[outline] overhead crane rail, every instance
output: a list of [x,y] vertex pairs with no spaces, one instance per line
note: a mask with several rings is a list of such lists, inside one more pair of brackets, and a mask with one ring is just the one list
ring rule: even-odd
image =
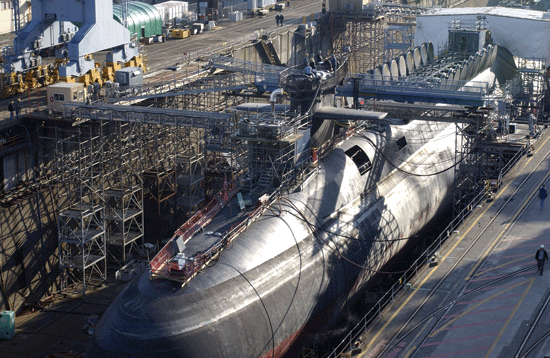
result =
[[78,121],[95,120],[102,120],[172,126],[200,128],[210,128],[214,125],[224,125],[229,126],[233,124],[235,120],[235,115],[231,113],[207,112],[161,108],[117,105],[104,104],[88,105],[75,102],[68,102],[64,107],[64,117],[73,118]]
[[[120,98],[117,98],[117,96],[111,96],[114,97],[108,101],[112,103],[120,102],[122,97],[126,101],[138,101],[150,99],[171,97],[178,96],[200,94],[219,92],[239,91],[248,89],[248,85],[234,85],[232,86],[226,86],[213,88],[191,89],[186,90],[182,91],[173,91],[161,93],[145,94],[141,95],[133,96],[125,96],[123,92],[120,92]],[[141,91],[137,88],[138,95]],[[135,93],[130,91],[129,93]],[[147,93],[147,91],[142,92]]]
[[336,87],[336,95],[347,97],[373,98],[391,100],[406,102],[410,101],[415,102],[442,103],[475,106],[482,106],[484,102],[484,98],[488,93],[488,84],[484,82],[471,82],[466,86],[467,81],[455,80],[443,80],[420,77],[409,77],[402,79],[394,79],[390,76],[374,76],[368,75],[354,74],[348,76],[345,81],[343,86]]

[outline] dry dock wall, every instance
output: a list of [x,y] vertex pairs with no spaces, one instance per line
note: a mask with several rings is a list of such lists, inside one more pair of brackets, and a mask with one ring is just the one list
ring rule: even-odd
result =
[[238,48],[233,49],[232,53],[233,57],[241,60],[262,63],[262,58],[256,47],[257,41],[271,42],[274,49],[283,66],[290,67],[301,65],[306,53],[311,57],[320,50],[326,55],[330,50],[330,38],[323,39],[318,26],[313,31],[309,30],[307,31],[293,30],[280,33],[274,33],[265,38]]
[[58,264],[57,259],[57,228],[52,199],[56,193],[44,188],[37,192],[28,192],[0,208],[0,310],[12,310],[17,311],[23,307],[34,304],[49,292],[57,291]]

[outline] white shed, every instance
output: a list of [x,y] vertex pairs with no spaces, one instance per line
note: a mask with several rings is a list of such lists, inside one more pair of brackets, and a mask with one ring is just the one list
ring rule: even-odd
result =
[[188,14],[188,2],[172,0],[152,5],[161,13],[164,24],[173,24],[174,20],[181,21],[187,18]]

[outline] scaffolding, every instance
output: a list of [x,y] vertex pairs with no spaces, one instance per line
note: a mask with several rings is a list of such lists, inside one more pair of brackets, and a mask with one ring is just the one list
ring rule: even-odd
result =
[[140,144],[141,130],[135,123],[113,122],[100,122],[95,125],[109,128],[103,132],[102,140],[103,144],[104,168],[103,176],[105,181],[102,199],[105,207],[106,223],[106,237],[108,256],[108,261],[117,267],[121,267],[127,263],[132,254],[138,254],[139,246],[143,245],[144,232],[143,213],[143,189],[142,182],[139,176],[141,159],[143,150]]
[[380,16],[363,15],[359,14],[334,13],[333,30],[333,48],[335,53],[350,52],[349,63],[349,72],[356,73],[365,73],[384,62],[384,18]]
[[104,187],[103,164],[102,152],[103,144],[101,139],[103,126],[84,125],[74,129],[53,128],[47,131],[46,136],[42,139],[53,140],[54,155],[50,163],[52,170],[48,173],[52,176],[49,181],[54,188],[56,197],[60,276],[61,280],[60,285],[62,290],[72,288],[84,294],[89,285],[106,280],[106,264],[105,213],[102,198],[102,192]]
[[132,253],[139,253],[140,246],[143,245],[144,232],[143,213],[143,200],[141,187],[137,185],[124,190],[118,189],[109,189],[104,192],[104,198],[106,205],[106,219],[107,231],[106,240],[109,261],[113,263],[118,267],[124,266],[129,260]]
[[512,105],[514,115],[517,122],[527,122],[530,114],[534,114],[537,117],[542,117],[544,114],[543,108],[544,102],[544,98],[548,90],[547,76],[545,72],[546,68],[546,60],[540,58],[534,59],[517,59],[517,73],[516,77],[506,83],[505,88],[506,94],[514,98]]
[[[389,23],[384,29],[384,34],[383,38],[384,44],[384,52],[383,61],[386,62],[399,57],[398,56],[405,53],[413,47],[414,39],[414,29],[415,23],[408,21],[398,21]],[[404,19],[410,19],[408,16]]]
[[145,208],[147,212],[147,220],[151,220],[157,222],[158,229],[155,234],[162,237],[166,234],[164,231],[166,227],[175,227],[175,221],[174,223],[176,205],[175,204],[176,187],[175,168],[163,168],[159,166],[148,169],[143,172],[144,187],[146,188]]
[[189,217],[200,208],[205,199],[205,194],[201,183],[204,179],[204,154],[194,150],[190,150],[175,157],[175,161],[177,165],[177,176],[176,180],[177,188],[177,198],[176,203],[177,211],[180,211],[184,217]]
[[253,79],[250,74],[236,73],[207,76],[201,74],[193,81],[183,79],[150,83],[128,89],[111,88],[106,91],[108,101],[112,103],[139,102],[144,105],[161,108],[180,109],[199,111],[216,111],[224,109],[228,106],[235,106],[243,101],[238,94],[248,89],[248,85]]
[[296,141],[301,137],[299,134],[292,134],[283,138],[270,140],[265,138],[251,139],[249,141],[250,149],[249,153],[250,169],[250,177],[251,179],[249,188],[251,192],[261,193],[267,192],[280,186],[287,187],[289,183],[293,180],[294,157]]
[[412,47],[414,34],[415,16],[427,10],[422,7],[388,3],[370,3],[368,7],[358,13],[348,12],[331,11],[333,18],[332,26],[333,48],[335,53],[351,52],[349,71],[353,73],[366,73],[403,53]]

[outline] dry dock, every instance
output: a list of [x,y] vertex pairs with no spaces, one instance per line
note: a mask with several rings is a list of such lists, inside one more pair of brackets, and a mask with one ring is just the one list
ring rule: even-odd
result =
[[[347,352],[354,357],[514,357],[520,348],[524,352],[534,345],[535,349],[529,356],[522,353],[517,357],[541,357],[550,350],[545,340],[537,344],[533,343],[549,331],[550,319],[544,305],[550,294],[550,263],[544,276],[537,275],[534,253],[542,243],[550,249],[550,238],[548,231],[550,216],[550,201],[542,212],[536,194],[540,185],[550,178],[550,133],[546,129],[534,143],[533,156],[524,156],[505,180],[493,199],[478,207],[465,223],[450,237],[437,255],[437,265],[423,268],[410,284],[379,317],[356,342],[357,348]],[[16,336],[10,340],[0,341],[0,358],[54,357],[82,357],[89,339],[85,331],[88,319],[94,315],[101,316],[125,285],[111,277],[105,286],[92,291],[83,296],[74,296],[67,292],[53,296],[43,302],[44,306],[16,317]],[[519,131],[510,141],[525,142],[525,131]]]
[[111,278],[104,287],[93,289],[83,297],[78,295],[74,296],[67,292],[54,295],[43,301],[43,309],[37,306],[35,311],[28,311],[16,318],[16,335],[10,340],[0,340],[0,358],[29,358],[33,357],[64,358],[73,358],[82,357],[90,337],[84,329],[88,322],[88,318],[94,315],[100,317],[120,291],[124,288],[124,284]]

